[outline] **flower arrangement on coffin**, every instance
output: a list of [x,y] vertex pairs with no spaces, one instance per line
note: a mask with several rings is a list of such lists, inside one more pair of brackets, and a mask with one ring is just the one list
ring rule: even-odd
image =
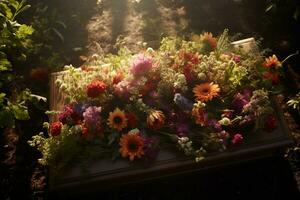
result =
[[[181,38],[163,38],[159,50],[143,49],[137,54],[133,54],[125,48],[121,49],[117,55],[108,55],[104,57],[93,55],[79,71],[70,65],[66,67],[67,73],[56,81],[65,97],[65,105],[62,111],[54,111],[49,113],[58,114],[58,120],[44,124],[49,135],[41,133],[33,137],[29,144],[36,147],[42,154],[41,163],[57,166],[64,165],[79,157],[91,157],[95,158],[108,157],[116,158],[121,157],[130,161],[142,160],[148,163],[154,160],[159,153],[159,149],[171,146],[198,161],[202,160],[207,152],[223,151],[247,141],[248,134],[266,134],[276,128],[277,123],[268,96],[278,89],[280,81],[282,64],[275,55],[268,57],[264,57],[264,52],[257,49],[247,52],[232,46],[227,30],[217,39],[210,33],[192,36],[188,41]],[[265,132],[258,132],[259,128]]]

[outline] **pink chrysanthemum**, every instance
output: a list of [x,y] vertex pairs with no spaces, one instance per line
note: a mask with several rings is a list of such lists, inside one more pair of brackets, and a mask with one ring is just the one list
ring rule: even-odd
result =
[[135,76],[140,76],[145,74],[151,70],[152,66],[152,59],[149,57],[147,57],[143,54],[138,54],[133,61],[131,69],[131,73]]

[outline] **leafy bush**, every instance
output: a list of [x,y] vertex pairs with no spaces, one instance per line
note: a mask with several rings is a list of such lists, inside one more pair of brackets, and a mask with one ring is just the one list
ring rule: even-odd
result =
[[29,120],[28,108],[26,106],[26,102],[36,100],[45,99],[36,95],[32,95],[28,89],[22,91],[18,82],[22,77],[19,77],[16,73],[16,69],[20,69],[27,57],[30,49],[34,45],[30,37],[34,31],[32,27],[25,24],[20,24],[16,19],[19,14],[31,7],[27,5],[24,0],[20,1],[14,0],[4,0],[0,2],[0,73],[1,71],[0,80],[0,88],[2,92],[0,94],[0,128],[7,128],[5,127],[13,128],[15,125],[15,120]]

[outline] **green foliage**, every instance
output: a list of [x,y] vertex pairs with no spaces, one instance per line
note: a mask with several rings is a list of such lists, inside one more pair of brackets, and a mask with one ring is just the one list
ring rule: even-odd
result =
[[27,57],[29,51],[32,46],[32,41],[29,37],[34,33],[34,29],[30,26],[25,24],[20,24],[16,19],[19,15],[30,7],[24,0],[20,1],[14,0],[4,0],[0,2],[0,73],[0,89],[3,89],[7,93],[1,93],[0,98],[0,128],[11,128],[15,126],[16,120],[27,120],[30,118],[27,106],[26,106],[29,101],[37,105],[41,101],[46,101],[46,98],[31,94],[30,90],[26,89],[21,92],[16,88],[9,85],[18,85],[17,81],[17,77],[14,72],[18,67],[22,66]]
[[25,1],[19,2],[15,0],[0,1],[0,5],[0,64],[0,71],[8,71],[12,70],[13,65],[19,61],[24,61],[26,58],[26,54],[31,46],[32,42],[29,37],[29,36],[33,34],[34,30],[32,27],[25,24],[19,24],[15,19],[19,14],[29,8],[30,6],[25,4]]
[[216,52],[217,52],[217,56],[218,56],[222,55],[220,54],[226,52],[230,47],[229,33],[228,35],[229,30],[227,29],[225,29],[221,35],[218,40]]
[[0,96],[0,128],[10,127],[14,127],[15,125],[15,120],[27,120],[31,117],[29,117],[28,109],[26,105],[27,102],[32,102],[32,103],[37,105],[40,101],[46,101],[46,99],[37,95],[34,95],[27,89],[18,94],[14,101],[10,100],[12,99],[7,98],[7,96],[5,93],[1,93]]
[[33,34],[32,37],[35,43],[34,47],[31,51],[32,57],[37,61],[39,65],[53,68],[57,68],[61,69],[64,64],[64,59],[61,55],[61,49],[58,48],[56,44],[60,45],[65,42],[64,32],[68,28],[64,21],[64,19],[60,12],[57,8],[51,8],[43,3],[38,3],[35,7],[35,12],[31,23],[32,27],[36,30]]

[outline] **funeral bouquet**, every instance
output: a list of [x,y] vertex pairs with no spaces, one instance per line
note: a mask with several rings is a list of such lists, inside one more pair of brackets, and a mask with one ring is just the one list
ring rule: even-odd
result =
[[208,153],[222,151],[247,142],[248,135],[257,134],[266,134],[276,128],[277,123],[268,97],[279,89],[282,68],[282,64],[275,55],[265,58],[265,52],[259,49],[258,45],[246,51],[237,45],[233,46],[227,30],[217,38],[210,33],[206,32],[200,35],[192,35],[189,39],[179,38],[164,38],[157,50],[143,46],[138,54],[134,54],[125,48],[121,48],[117,55],[92,55],[79,70],[71,66],[66,66],[66,71],[55,81],[64,97],[64,108],[59,111],[52,111],[47,113],[56,115],[51,122],[44,123],[46,132],[33,137],[29,144],[36,147],[42,154],[41,163],[57,166],[90,157],[100,159],[104,157],[110,157],[114,159],[127,159],[131,161],[154,161],[160,149],[170,148],[196,160],[201,161]]

